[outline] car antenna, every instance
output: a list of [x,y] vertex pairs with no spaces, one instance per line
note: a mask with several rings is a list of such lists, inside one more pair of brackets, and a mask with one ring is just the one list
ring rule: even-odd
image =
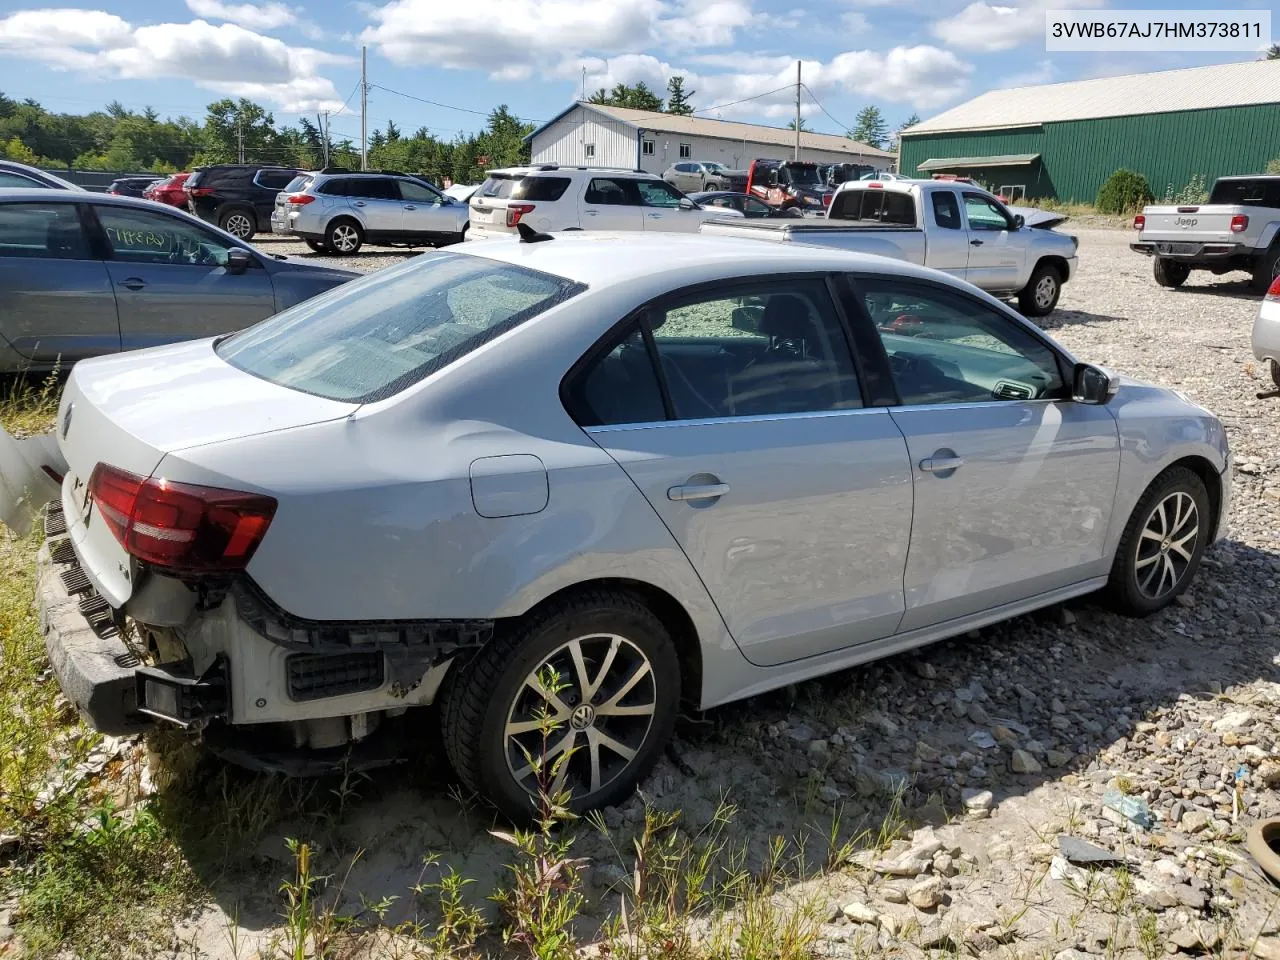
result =
[[554,240],[553,236],[546,233],[540,233],[529,225],[523,222],[519,222],[515,225],[520,236],[520,242],[525,243],[533,243]]

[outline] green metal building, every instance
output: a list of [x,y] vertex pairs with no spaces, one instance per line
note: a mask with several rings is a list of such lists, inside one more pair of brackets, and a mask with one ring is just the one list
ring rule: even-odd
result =
[[1104,181],[1117,169],[1126,168],[1144,174],[1158,200],[1171,185],[1176,192],[1198,173],[1210,184],[1220,175],[1261,173],[1270,160],[1280,158],[1280,61],[1252,61],[1205,67],[991,91],[902,132],[898,172],[908,176],[966,175],[1013,199],[1051,198],[1066,201],[1092,202]]

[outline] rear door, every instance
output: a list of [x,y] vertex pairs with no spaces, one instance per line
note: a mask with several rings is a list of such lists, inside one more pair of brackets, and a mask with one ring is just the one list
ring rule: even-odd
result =
[[233,245],[218,234],[158,208],[102,204],[91,205],[109,254],[106,266],[118,303],[121,347],[127,350],[210,336],[242,329],[276,312],[274,293],[269,274],[257,259],[242,273],[227,271],[228,254]]
[[824,277],[760,277],[714,285],[665,299],[607,344],[568,392],[577,421],[626,471],[690,558],[745,656],[756,665],[772,665],[828,652],[893,634],[904,610],[902,579],[911,525],[912,497],[906,443],[885,408],[865,408],[839,310]]
[[347,182],[348,201],[363,221],[367,234],[394,235],[400,231],[403,213],[400,195],[396,182],[391,177],[350,177]]
[[958,196],[954,190],[927,190],[928,201],[925,205],[927,266],[942,270],[960,279],[965,279],[970,255],[969,237],[963,223]]
[[581,225],[583,229],[637,231],[645,228],[644,211],[634,178],[594,177],[587,182],[581,201]]
[[120,350],[120,335],[116,302],[107,268],[95,251],[83,226],[77,204],[67,203],[16,202],[0,204],[0,332],[14,350],[28,360],[39,364],[64,363]]
[[968,281],[988,291],[1012,291],[1017,289],[1023,260],[1026,254],[1025,245],[1013,237],[1014,225],[1006,212],[994,200],[978,192],[962,191],[962,198],[966,221],[969,250],[965,276]]

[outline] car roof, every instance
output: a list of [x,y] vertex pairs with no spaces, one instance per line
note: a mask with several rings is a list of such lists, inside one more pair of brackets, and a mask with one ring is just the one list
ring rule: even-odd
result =
[[703,267],[705,281],[754,275],[860,270],[936,279],[938,273],[896,259],[801,243],[775,243],[748,238],[699,234],[576,231],[554,235],[553,241],[529,243],[503,237],[468,243],[449,250],[542,271],[592,286],[606,286],[654,276],[658,271]]
[[575,165],[542,165],[498,168],[487,171],[486,176],[500,175],[505,176],[535,176],[540,175],[553,176],[576,173],[606,174],[612,176],[630,177],[649,179],[660,179],[660,175],[648,173],[647,171],[623,168]]

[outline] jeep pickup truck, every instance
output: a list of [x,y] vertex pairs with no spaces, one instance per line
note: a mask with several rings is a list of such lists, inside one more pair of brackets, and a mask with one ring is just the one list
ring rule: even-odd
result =
[[1140,235],[1130,249],[1152,257],[1154,277],[1159,285],[1175,289],[1185,282],[1192,270],[1207,270],[1217,275],[1241,270],[1251,275],[1251,287],[1263,294],[1280,271],[1280,176],[1234,176],[1217,179],[1206,204],[1146,206],[1133,222]]
[[799,209],[803,212],[820,215],[831,201],[833,193],[823,181],[817,164],[809,162],[759,159],[752,161],[748,169],[746,192],[778,210]]
[[1055,308],[1063,284],[1071,278],[1077,265],[1077,238],[1048,229],[1065,218],[1035,210],[1012,211],[987,191],[968,185],[942,181],[848,181],[836,193],[825,220],[760,220],[704,223],[700,228],[703,233],[822,245],[881,255],[943,270],[1002,298],[1017,298],[1020,310],[1027,316],[1045,316]]

